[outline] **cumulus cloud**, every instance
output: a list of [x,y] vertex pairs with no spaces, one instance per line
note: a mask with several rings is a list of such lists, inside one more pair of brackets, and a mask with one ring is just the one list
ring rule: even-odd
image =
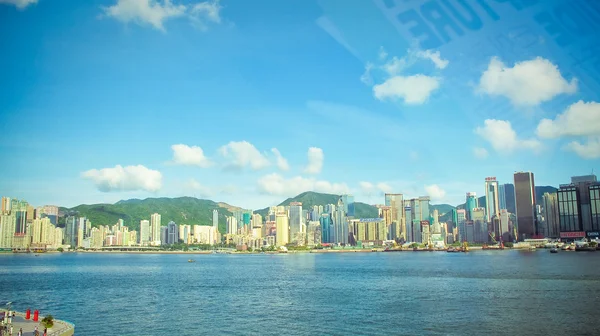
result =
[[186,187],[195,195],[193,196],[202,197],[209,197],[213,195],[213,194],[212,190],[208,187],[203,185],[196,180],[192,178],[192,179],[188,180]]
[[444,69],[448,66],[449,62],[449,61],[441,58],[441,55],[439,51],[434,52],[430,50],[425,50],[427,51],[418,51],[417,54],[418,57],[432,61],[436,67],[436,68],[440,69]]
[[121,167],[123,166],[117,164],[114,168],[92,169],[82,173],[82,177],[93,181],[98,189],[103,192],[122,191],[133,191],[142,190],[151,192],[155,192],[161,189],[162,185],[162,175],[159,171],[150,169],[142,165]]
[[378,56],[380,60],[385,60],[387,58],[388,54],[382,45],[379,50]]
[[105,14],[125,23],[134,22],[143,25],[149,25],[161,31],[165,31],[164,24],[169,19],[180,17],[187,17],[198,26],[205,28],[205,22],[221,23],[219,0],[207,1],[188,5],[180,4],[174,4],[172,0],[118,0],[115,4],[109,7],[104,8]]
[[565,146],[566,149],[574,152],[581,157],[587,159],[596,159],[600,158],[600,136],[594,136],[588,138],[587,143],[582,143],[578,141],[573,141]]
[[433,201],[443,201],[446,195],[446,191],[436,184],[431,184],[433,185],[427,185],[425,186],[425,190],[427,194],[431,199]]
[[371,72],[374,67],[374,66],[372,63],[368,62],[365,67],[365,72],[361,75],[360,79],[364,84],[371,85],[373,84],[373,80],[371,74]]
[[359,184],[360,188],[363,193],[368,195],[374,193],[382,194],[389,193],[392,191],[392,187],[388,184],[384,182],[374,183],[369,182],[365,181],[361,181]]
[[274,155],[275,155],[278,168],[283,171],[285,171],[289,170],[289,165],[287,161],[282,155],[277,148],[272,148],[271,150]]
[[180,165],[188,165],[197,166],[203,168],[211,167],[212,163],[205,155],[201,147],[195,146],[190,146],[183,144],[177,144],[171,146],[173,153],[173,158],[172,163]]
[[287,179],[277,173],[273,173],[262,177],[258,180],[258,188],[261,193],[282,196],[293,196],[306,191],[313,191],[334,194],[342,194],[349,193],[350,190],[345,183],[333,183],[326,181],[313,178],[307,178],[298,176]]
[[319,174],[322,170],[324,159],[324,154],[321,148],[314,147],[310,147],[307,154],[308,158],[308,164],[305,169],[305,173],[310,174]]
[[473,153],[476,158],[483,159],[488,157],[488,151],[484,148],[480,147],[476,147],[474,148],[473,149]]
[[408,67],[410,63],[409,62],[406,58],[398,58],[394,56],[391,60],[382,65],[382,69],[390,76],[394,76],[399,74]]
[[529,106],[534,106],[544,102],[549,101],[559,94],[570,94],[577,91],[577,79],[572,79],[569,83],[561,74],[557,66],[544,58],[538,57],[532,60],[519,62],[512,67],[508,67],[501,61],[497,58],[492,58],[487,69],[483,73],[480,80],[478,91],[491,95],[503,96],[509,99],[514,105]]
[[373,90],[374,94],[377,99],[382,100],[388,99],[393,100],[402,99],[406,104],[413,105],[423,104],[428,100],[431,94],[439,88],[441,79],[436,77],[431,77],[420,74],[416,75],[408,76],[395,76],[386,80],[384,83],[373,86]]
[[23,9],[32,4],[36,4],[39,0],[0,0],[0,4],[13,5],[18,9],[22,10]]
[[490,143],[494,150],[501,153],[511,153],[516,150],[521,149],[527,149],[537,151],[541,148],[541,143],[536,139],[522,139],[518,137],[516,132],[514,131],[510,122],[509,121],[490,119],[484,120],[484,126],[476,128],[475,133],[477,134]]
[[269,160],[253,145],[246,141],[240,141],[238,142],[232,141],[228,144],[223,146],[219,149],[220,154],[227,160],[226,168],[229,168],[239,170],[248,167],[254,170],[259,170],[268,167],[270,164]]
[[594,102],[588,102],[578,101],[567,108],[563,113],[558,115],[554,120],[548,119],[543,119],[539,124],[536,131],[537,135],[542,138],[556,138],[566,136],[600,136],[600,103]]

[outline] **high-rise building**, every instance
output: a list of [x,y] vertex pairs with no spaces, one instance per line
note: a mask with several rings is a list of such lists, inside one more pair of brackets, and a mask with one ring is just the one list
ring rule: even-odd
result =
[[168,227],[166,226],[161,226],[160,229],[161,234],[160,235],[160,240],[162,245],[166,245],[168,242]]
[[16,223],[16,219],[14,214],[9,211],[7,211],[0,214],[0,247],[5,248],[13,248],[13,239],[15,235]]
[[229,235],[233,235],[237,233],[237,227],[238,229],[237,221],[236,217],[232,216],[228,216],[227,219],[227,229],[226,234]]
[[542,199],[542,204],[544,223],[545,225],[546,237],[552,238],[556,238],[560,237],[560,231],[558,209],[558,199],[556,193],[544,193]]
[[147,245],[149,242],[151,238],[150,226],[150,222],[147,220],[141,220],[140,223],[140,232],[139,241],[140,245]]
[[161,215],[157,213],[155,213],[151,215],[150,225],[151,235],[150,241],[151,239],[152,244],[156,246],[160,246],[161,244],[161,230],[160,232],[161,224]]
[[464,209],[459,209],[455,211],[457,216],[456,221],[456,225],[458,229],[458,234],[459,236],[457,240],[463,242],[461,241],[466,241],[466,227],[467,211]]
[[499,186],[496,177],[487,177],[485,180],[485,194],[486,198],[485,211],[485,219],[487,223],[492,223],[494,218],[499,218],[500,213],[499,190]]
[[78,221],[76,217],[72,216],[68,216],[65,221],[65,225],[64,242],[65,245],[69,245],[73,248],[77,246],[78,225]]
[[11,210],[11,201],[10,197],[2,197],[1,200],[1,214],[6,214],[10,212]]
[[516,212],[515,189],[514,184],[508,183],[503,185],[504,192],[506,204],[506,208],[510,214],[515,214]]
[[216,209],[214,209],[212,215],[212,220],[213,228],[215,232],[218,232],[218,210]]
[[180,238],[179,235],[179,231],[178,227],[176,223],[172,221],[170,221],[167,226],[168,230],[167,231],[167,244],[170,245],[178,243]]
[[291,243],[295,244],[299,246],[304,246],[304,235],[303,228],[304,220],[302,216],[302,202],[292,202],[289,206],[289,219],[290,235]]
[[513,241],[512,232],[511,233],[509,222],[510,224],[510,213],[505,209],[501,209],[500,212],[500,239],[504,242],[511,242]]
[[329,213],[322,213],[319,222],[320,220],[321,232],[321,242],[324,243],[331,243],[332,224],[331,218]]
[[385,199],[385,205],[391,207],[391,212],[392,224],[388,228],[388,236],[391,240],[395,240],[406,241],[407,237],[406,233],[405,212],[404,207],[403,194],[389,194],[387,193],[384,195]]
[[504,184],[499,184],[498,187],[498,196],[499,208],[500,210],[505,209],[507,209],[506,190],[506,185]]
[[345,194],[340,196],[343,202],[344,206],[344,211],[346,212],[346,216],[354,218],[355,214],[355,209],[354,196]]
[[537,224],[537,217],[535,213],[535,206],[536,202],[535,195],[535,189],[534,174],[530,172],[516,172],[514,175],[515,198],[518,238],[520,240],[536,237],[538,235]]
[[467,192],[466,195],[466,200],[465,205],[466,215],[468,220],[472,220],[473,214],[473,209],[478,208],[479,208],[479,204],[478,199],[475,192]]
[[332,238],[334,243],[337,243],[346,245],[348,244],[349,234],[348,218],[345,211],[346,208],[344,203],[342,197],[340,197],[337,204],[334,221],[334,234]]
[[286,246],[289,242],[289,219],[287,213],[281,211],[276,213],[276,240],[275,242],[277,246]]
[[576,239],[585,237],[594,238],[598,237],[600,230],[600,186],[595,175],[579,176],[572,177],[570,184],[561,185],[557,192],[558,209],[558,213],[560,232],[560,237],[567,239]]

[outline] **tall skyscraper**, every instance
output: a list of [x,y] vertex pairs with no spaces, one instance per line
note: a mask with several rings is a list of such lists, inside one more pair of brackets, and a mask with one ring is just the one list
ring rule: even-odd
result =
[[403,194],[390,194],[386,193],[384,197],[385,197],[385,205],[391,207],[391,211],[392,223],[388,228],[389,232],[389,238],[393,240],[398,239],[405,242],[407,237],[406,233],[405,212],[404,207]]
[[150,225],[151,237],[150,239],[153,245],[160,246],[161,244],[161,215],[157,213],[155,213],[151,215]]
[[9,213],[11,209],[11,201],[10,197],[2,197],[1,200],[1,213],[4,214]]
[[287,213],[282,211],[278,211],[275,216],[276,220],[276,235],[275,242],[277,246],[286,246],[289,242],[289,219]]
[[535,195],[535,189],[534,174],[530,172],[515,172],[514,176],[515,198],[518,238],[520,240],[536,237],[538,233],[537,226],[537,217],[535,211],[535,206],[536,202]]
[[319,222],[320,222],[321,230],[321,242],[324,243],[332,243],[331,239],[332,223],[331,218],[329,213],[322,213]]
[[334,220],[334,231],[335,233],[333,238],[335,243],[343,244],[347,245],[349,241],[349,230],[346,212],[345,211],[346,207],[341,196],[338,201],[337,208]]
[[600,230],[600,186],[595,175],[579,176],[572,177],[570,184],[561,185],[557,192],[560,233],[560,238],[576,239],[585,237],[594,238],[598,237]]
[[458,241],[463,242],[461,241],[466,241],[466,225],[467,211],[464,209],[460,209],[456,210],[456,212],[457,217],[456,218],[456,225],[458,229],[459,237],[458,236]]
[[466,215],[468,220],[472,220],[473,214],[473,209],[478,208],[479,208],[479,202],[477,197],[476,192],[467,192],[466,195],[466,200],[465,205]]
[[510,220],[510,215],[507,209],[501,209],[500,212],[500,229],[499,231],[500,235],[500,239],[504,242],[512,242],[513,238],[512,233],[509,226]]
[[295,244],[300,246],[304,245],[304,233],[302,229],[303,228],[304,220],[302,216],[302,202],[292,202],[289,206],[289,218],[290,236],[291,242]]
[[499,195],[499,188],[498,183],[495,177],[487,177],[485,180],[485,193],[486,199],[485,212],[485,221],[490,224],[494,218],[499,218],[500,214]]
[[507,209],[509,213],[515,214],[516,212],[515,190],[514,185],[515,184],[509,183],[503,185],[504,192],[506,204],[506,209]]
[[507,209],[506,190],[506,186],[505,184],[502,184],[498,185],[498,190],[499,208],[500,210],[505,209]]
[[558,211],[558,199],[556,193],[544,193],[542,203],[544,223],[546,228],[546,237],[553,238],[559,238],[560,236],[559,218]]
[[216,209],[214,209],[212,215],[212,220],[213,228],[216,234],[217,231],[218,233],[218,210]]
[[139,241],[140,245],[146,245],[149,243],[151,234],[150,229],[150,222],[147,220],[141,220],[140,223],[140,232]]
[[167,244],[171,245],[172,244],[178,243],[179,239],[179,231],[178,227],[175,222],[171,221],[170,221],[167,226],[168,229],[167,234]]
[[355,211],[354,196],[352,195],[346,195],[346,194],[341,196],[342,200],[344,204],[344,208],[347,217],[352,217],[352,219],[355,215]]

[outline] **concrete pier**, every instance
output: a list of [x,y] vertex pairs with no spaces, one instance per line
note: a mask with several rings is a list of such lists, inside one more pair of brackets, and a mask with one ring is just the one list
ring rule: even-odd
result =
[[[12,320],[13,336],[17,335],[19,331],[22,327],[24,336],[33,336],[36,326],[38,327],[39,335],[43,335],[44,328],[40,321],[45,316],[40,316],[38,322],[33,322],[33,311],[30,320],[25,319],[26,314],[19,312],[15,312],[15,316]],[[48,336],[70,336],[74,335],[75,325],[63,320],[53,319],[54,323],[53,327],[48,329]],[[0,315],[2,316],[8,311],[4,310],[0,310]],[[4,321],[0,317],[0,321]]]

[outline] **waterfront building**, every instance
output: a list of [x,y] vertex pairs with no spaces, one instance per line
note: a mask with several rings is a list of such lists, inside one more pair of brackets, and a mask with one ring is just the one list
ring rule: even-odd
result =
[[405,200],[404,203],[404,217],[406,229],[406,242],[415,242],[415,238],[414,234],[415,228],[418,228],[418,225],[415,225],[412,209],[412,205],[410,204],[414,201],[412,200]]
[[457,217],[456,219],[456,223],[458,231],[458,234],[457,241],[467,241],[466,238],[466,227],[467,211],[464,209],[460,209],[456,210],[456,212]]
[[176,222],[170,221],[167,226],[168,229],[167,234],[167,244],[170,245],[178,243],[180,238],[179,237],[179,230],[177,224],[174,223]]
[[237,227],[238,227],[237,223],[237,219],[233,216],[228,216],[227,219],[227,229],[226,234],[228,235],[232,235],[237,233]]
[[516,172],[514,175],[515,197],[518,237],[517,238],[521,241],[525,239],[535,238],[538,236],[537,219],[535,212],[535,206],[536,202],[535,195],[535,191],[534,174],[530,172]]
[[151,238],[150,237],[150,222],[147,220],[141,220],[140,223],[140,239],[139,244],[143,246],[148,245],[149,242]]
[[313,247],[321,244],[321,239],[322,235],[321,228],[321,223],[318,221],[309,221],[307,227],[306,231],[307,231],[306,245],[309,247]]
[[345,194],[340,196],[344,205],[344,210],[346,214],[347,217],[349,217],[353,218],[355,215],[355,209],[354,196]]
[[346,208],[343,201],[343,197],[340,197],[337,204],[334,221],[334,234],[332,237],[333,243],[347,245],[349,242],[349,230],[346,212],[345,211]]
[[219,231],[218,224],[219,220],[219,216],[218,209],[213,209],[212,216],[212,225],[215,232],[217,232]]
[[11,209],[11,201],[10,197],[2,197],[1,200],[1,212],[0,214],[6,214],[10,213]]
[[[0,215],[0,248],[13,248],[13,238],[15,233],[16,227],[16,219],[14,214],[9,211],[3,211],[3,214]],[[4,198],[2,202],[5,202]]]
[[478,208],[479,208],[479,204],[478,199],[476,195],[476,192],[467,192],[466,195],[465,209],[466,211],[466,219],[468,220],[472,220],[473,216],[473,209]]
[[485,177],[485,194],[486,198],[485,211],[485,221],[488,223],[493,223],[493,218],[499,218],[500,213],[499,190],[499,186],[496,177]]
[[507,209],[506,189],[506,184],[499,184],[498,187],[498,198],[499,208],[500,210],[505,209]]
[[280,211],[275,214],[276,221],[275,219],[276,225],[276,238],[275,242],[277,246],[286,246],[289,242],[289,219],[287,213],[284,211]]
[[392,222],[388,228],[388,238],[391,240],[395,240],[406,241],[406,226],[404,214],[405,214],[404,207],[403,194],[393,194],[387,193],[384,195],[385,201],[385,206],[390,207],[391,211],[391,218]]
[[305,233],[303,230],[304,219],[302,216],[302,202],[292,202],[289,206],[289,222],[291,242],[292,243],[298,246],[303,246],[305,239]]
[[576,176],[571,178],[571,183],[561,185],[557,192],[558,210],[559,225],[561,238],[570,239],[577,239],[585,237],[594,238],[598,237],[600,233],[600,185],[595,175],[589,175],[587,176]]
[[503,242],[511,242],[513,241],[512,232],[510,229],[510,214],[507,209],[501,209],[500,212],[500,236]]
[[475,208],[472,212],[473,217],[472,218],[474,233],[472,242],[481,243],[488,242],[489,238],[488,239],[489,233],[488,224],[485,218],[485,208],[480,207],[479,208]]
[[381,218],[368,218],[364,219],[349,219],[350,234],[353,238],[355,244],[360,243],[363,245],[367,244],[381,246],[387,238],[387,227],[384,220]]
[[155,213],[151,215],[150,226],[151,236],[150,240],[152,243],[152,245],[159,246],[161,245],[161,230],[160,232],[161,224],[161,215],[157,213]]
[[161,245],[166,245],[168,241],[167,236],[168,238],[168,227],[166,226],[161,226],[160,229],[160,237]]
[[[194,230],[193,235],[194,239],[193,239],[195,243],[204,244],[208,244],[213,245],[216,239],[215,236],[217,232],[215,231],[213,226],[194,225],[193,230]],[[187,229],[184,229],[184,234],[186,233]],[[186,224],[181,226],[186,227]],[[184,240],[185,242],[185,237]]]
[[320,220],[321,232],[321,242],[324,243],[331,243],[332,241],[331,237],[333,229],[333,227],[331,219],[331,215],[328,213],[322,213],[319,222]]

